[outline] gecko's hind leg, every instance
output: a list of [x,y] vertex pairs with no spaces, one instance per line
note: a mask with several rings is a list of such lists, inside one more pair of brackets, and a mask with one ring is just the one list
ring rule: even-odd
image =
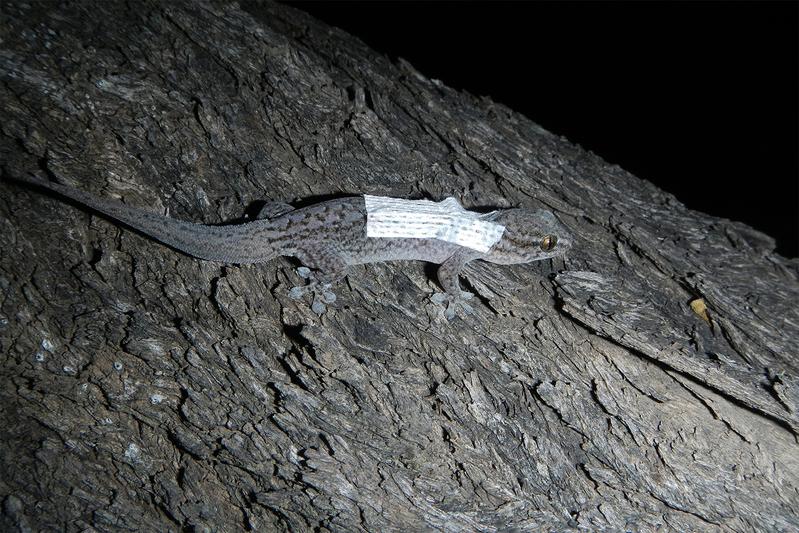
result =
[[309,280],[308,284],[304,286],[295,286],[290,290],[289,295],[292,299],[298,300],[308,293],[313,295],[311,308],[316,313],[320,315],[326,311],[326,304],[331,304],[336,301],[336,296],[331,289],[333,284],[347,275],[349,267],[341,256],[332,252],[318,252],[312,253],[301,253],[296,255],[304,265],[296,270],[302,278]]

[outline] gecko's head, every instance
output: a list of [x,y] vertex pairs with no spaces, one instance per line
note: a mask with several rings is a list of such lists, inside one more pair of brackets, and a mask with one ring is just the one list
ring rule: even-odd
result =
[[493,263],[502,264],[511,264],[524,263],[561,256],[568,251],[572,244],[572,237],[566,229],[550,211],[519,208],[499,211],[491,220],[505,226],[505,230],[500,240],[489,251],[484,259]]

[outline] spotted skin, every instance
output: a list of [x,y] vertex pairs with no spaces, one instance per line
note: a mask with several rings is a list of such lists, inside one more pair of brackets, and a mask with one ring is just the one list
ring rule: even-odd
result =
[[447,305],[446,316],[451,319],[459,307],[469,310],[463,301],[471,296],[460,289],[459,276],[467,262],[478,260],[499,264],[519,264],[562,256],[572,245],[571,237],[551,212],[542,210],[510,209],[497,211],[490,219],[506,227],[501,239],[485,253],[436,239],[386,238],[367,238],[366,233],[366,211],[363,197],[349,197],[327,201],[298,209],[279,203],[267,203],[254,221],[235,225],[214,226],[182,221],[101,198],[65,185],[28,176],[19,180],[50,190],[80,203],[188,255],[206,260],[237,264],[262,263],[279,256],[294,256],[311,271],[305,276],[311,281],[308,286],[291,290],[294,297],[300,297],[308,291],[314,295],[313,307],[318,312],[324,311],[324,303],[333,300],[331,285],[346,276],[351,265],[398,260],[420,260],[439,264],[438,279],[445,293],[433,299]]

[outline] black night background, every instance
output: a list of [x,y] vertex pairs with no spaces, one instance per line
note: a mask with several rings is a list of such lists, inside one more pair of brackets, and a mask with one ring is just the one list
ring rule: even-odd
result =
[[740,220],[776,238],[779,254],[797,257],[799,218],[799,171],[797,167],[798,38],[799,2],[627,2],[613,3],[575,2],[495,3],[449,2],[287,2],[350,33],[391,58],[403,57],[427,76],[476,95],[485,95],[522,113],[554,133],[563,136],[668,191],[691,208],[722,217]]

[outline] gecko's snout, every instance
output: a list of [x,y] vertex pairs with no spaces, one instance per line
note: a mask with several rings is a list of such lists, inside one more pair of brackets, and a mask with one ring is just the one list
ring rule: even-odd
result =
[[570,234],[564,229],[561,229],[557,234],[557,244],[548,250],[543,250],[551,252],[555,255],[562,255],[568,252],[568,250],[572,247],[573,241]]

